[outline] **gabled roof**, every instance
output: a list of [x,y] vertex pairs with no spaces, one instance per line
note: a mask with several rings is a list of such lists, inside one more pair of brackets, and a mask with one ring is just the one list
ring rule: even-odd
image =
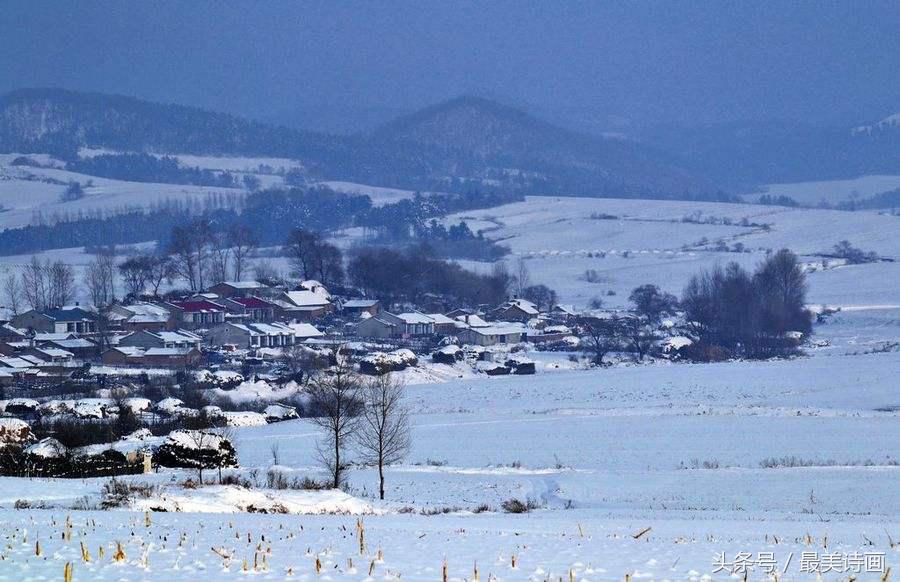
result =
[[309,323],[294,323],[288,325],[294,332],[296,338],[306,338],[323,337],[325,334]]
[[407,324],[425,324],[434,323],[434,320],[429,316],[423,313],[417,312],[407,312],[405,313],[395,314],[395,316]]
[[170,304],[184,311],[192,313],[201,312],[215,312],[224,311],[226,307],[212,301],[202,299],[200,300],[176,301],[169,302]]
[[311,291],[305,290],[299,291],[288,291],[283,294],[292,305],[299,307],[310,307],[325,306],[330,304],[329,298],[325,295]]
[[238,297],[230,298],[229,301],[239,304],[248,309],[262,309],[274,307],[273,303],[267,300],[257,297],[252,296],[250,297]]
[[342,304],[344,308],[367,308],[372,307],[378,304],[380,300],[374,299],[353,299],[346,301]]
[[539,310],[535,304],[529,301],[522,299],[513,299],[500,306],[499,310],[504,310],[512,308],[517,308],[529,315],[539,315]]
[[68,308],[47,309],[36,312],[55,321],[95,321],[96,315],[79,307]]
[[438,313],[432,313],[426,315],[433,320],[432,321],[437,324],[456,324],[457,321],[445,315]]
[[237,289],[247,290],[248,289],[261,289],[268,288],[268,286],[264,284],[257,281],[224,281],[216,284],[214,287],[220,285],[228,286]]

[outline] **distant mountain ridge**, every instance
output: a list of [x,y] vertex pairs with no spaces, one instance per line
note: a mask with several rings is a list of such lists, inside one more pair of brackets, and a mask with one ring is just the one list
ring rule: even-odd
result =
[[480,98],[463,97],[444,102],[385,124],[371,133],[343,137],[285,128],[191,107],[153,103],[130,97],[54,89],[23,89],[0,97],[0,151],[46,152],[70,159],[83,147],[137,152],[288,157],[301,160],[313,177],[359,181],[374,185],[421,189],[451,189],[503,188],[543,194],[618,197],[687,198],[716,196],[712,183],[681,167],[670,156],[633,142],[585,135],[562,129],[513,108]]

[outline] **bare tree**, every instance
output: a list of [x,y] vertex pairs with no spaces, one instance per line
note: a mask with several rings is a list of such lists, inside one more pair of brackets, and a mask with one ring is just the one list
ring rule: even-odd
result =
[[325,431],[325,438],[318,443],[317,450],[319,461],[330,474],[333,488],[338,488],[342,485],[347,469],[343,454],[359,423],[361,382],[349,359],[337,349],[337,364],[316,379],[310,386],[310,406],[312,414],[309,420]]
[[586,350],[590,352],[593,364],[602,366],[604,357],[610,352],[621,348],[618,333],[619,323],[617,318],[580,317],[577,322],[582,334],[581,341]]
[[253,269],[255,280],[259,282],[268,284],[281,279],[281,273],[275,265],[270,261],[266,259],[256,261]]
[[64,263],[59,259],[51,264],[49,263],[44,267],[46,274],[48,294],[47,295],[47,302],[49,307],[61,307],[69,303],[74,299],[76,291],[75,278],[74,271],[71,265]]
[[187,224],[173,227],[168,251],[172,254],[174,272],[184,278],[192,291],[202,290],[204,286],[204,274],[207,266],[209,246],[212,236],[212,229],[209,221],[200,219]]
[[314,374],[323,369],[327,366],[327,362],[315,351],[305,346],[298,344],[283,348],[278,360],[283,369],[283,376],[300,384],[305,385],[309,383]]
[[48,288],[46,275],[44,266],[36,256],[32,256],[31,261],[22,268],[22,288],[25,299],[30,308],[34,310],[40,310],[46,308],[48,304]]
[[10,272],[3,281],[4,300],[7,308],[11,311],[13,315],[18,315],[22,306],[23,296],[23,292],[20,280],[15,272]]
[[225,232],[212,232],[210,238],[209,269],[211,281],[215,283],[227,281],[229,277],[229,267],[231,262],[232,250],[229,244],[229,239]]
[[320,237],[317,233],[301,229],[296,229],[290,233],[283,249],[287,252],[293,270],[297,272],[298,276],[304,279],[308,279],[315,275],[315,259],[320,241]]
[[246,271],[246,263],[248,256],[258,247],[258,240],[251,229],[245,225],[233,225],[228,232],[228,242],[232,250],[233,256],[232,268],[234,281],[241,281]]
[[173,262],[170,256],[162,255],[152,257],[149,265],[147,282],[152,289],[153,297],[158,296],[160,287],[164,281],[171,283],[175,273]]
[[516,263],[516,272],[514,276],[514,284],[517,297],[522,298],[525,294],[525,290],[531,285],[530,276],[530,272],[524,259],[519,258]]
[[366,384],[361,392],[363,402],[359,429],[355,434],[361,458],[365,463],[377,466],[379,478],[379,496],[382,501],[385,497],[385,486],[384,467],[402,460],[409,452],[411,445],[410,427],[408,410],[403,403],[404,385],[399,381],[394,380],[389,373],[376,378]]
[[84,274],[83,284],[88,291],[92,303],[96,308],[101,308],[115,301],[115,266],[114,251],[110,249],[97,254],[92,262],[88,264]]
[[150,275],[151,263],[154,259],[149,255],[139,255],[128,258],[119,265],[119,270],[122,276],[125,288],[126,295],[137,297],[145,291]]

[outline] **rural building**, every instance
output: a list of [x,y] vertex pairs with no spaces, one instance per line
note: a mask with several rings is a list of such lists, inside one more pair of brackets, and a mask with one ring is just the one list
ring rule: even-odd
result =
[[218,326],[210,330],[207,337],[210,344],[215,346],[234,345],[243,348],[278,347],[284,347],[294,345],[296,337],[295,332],[290,326],[279,323],[235,323],[229,322]]
[[379,300],[375,299],[352,299],[342,303],[342,309],[345,315],[352,317],[358,317],[364,313],[373,316],[381,312],[381,304]]
[[31,310],[14,317],[11,323],[15,328],[30,330],[37,332],[90,334],[96,332],[96,315],[79,307],[67,308],[36,310]]
[[185,301],[173,301],[164,305],[172,311],[177,326],[192,329],[211,327],[225,322],[226,307],[208,299],[193,299]]
[[222,298],[246,297],[264,295],[270,288],[265,284],[255,281],[232,281],[228,282],[221,282],[209,288],[209,291]]
[[244,322],[270,322],[274,320],[278,307],[275,303],[259,297],[251,296],[249,297],[238,297],[226,298],[222,302],[226,309],[228,318],[239,319]]
[[114,305],[110,307],[109,313],[110,321],[125,331],[147,330],[152,331],[166,330],[175,328],[171,312],[163,306],[150,303],[143,302],[130,305]]
[[166,331],[153,332],[142,330],[130,334],[120,339],[117,346],[126,347],[155,348],[199,348],[202,341],[201,337],[186,330]]

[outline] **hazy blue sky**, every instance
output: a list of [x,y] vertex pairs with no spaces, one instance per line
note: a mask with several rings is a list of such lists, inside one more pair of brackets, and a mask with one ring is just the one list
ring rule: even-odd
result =
[[862,121],[900,111],[900,2],[625,2],[603,3],[537,2],[228,2],[44,2],[5,0],[0,11],[0,91],[29,86],[53,86],[118,93],[187,104],[316,126],[407,111],[463,93],[477,93],[541,112],[556,111],[572,119],[604,120],[622,118],[640,123],[674,122],[683,123],[769,118],[802,119],[824,124]]

